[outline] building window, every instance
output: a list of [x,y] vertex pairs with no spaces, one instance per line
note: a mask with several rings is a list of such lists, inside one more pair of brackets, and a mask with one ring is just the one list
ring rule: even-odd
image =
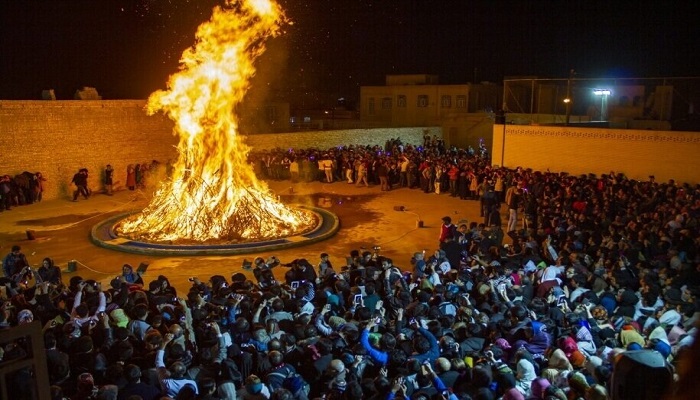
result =
[[398,95],[397,98],[397,107],[404,108],[405,108],[407,104],[407,100],[405,95]]
[[428,96],[426,95],[419,95],[417,98],[417,106],[420,107],[428,107]]
[[451,108],[452,104],[452,97],[448,95],[443,95],[441,98],[441,107],[444,108]]
[[386,97],[382,99],[382,109],[391,109],[392,103],[392,99],[388,97]]
[[368,105],[368,111],[369,115],[374,115],[375,113],[375,99],[373,98],[369,98]]
[[467,106],[467,99],[465,95],[460,95],[456,96],[456,107],[459,108],[466,108]]

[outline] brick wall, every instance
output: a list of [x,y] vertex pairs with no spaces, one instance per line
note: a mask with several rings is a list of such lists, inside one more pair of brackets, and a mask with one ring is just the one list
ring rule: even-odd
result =
[[[114,178],[116,190],[125,185],[127,165],[158,160],[162,162],[178,157],[176,152],[177,138],[172,133],[172,121],[161,115],[147,116],[144,110],[145,100],[117,100],[113,101],[0,101],[0,174],[14,175],[26,171],[34,172],[39,171],[46,177],[44,199],[52,199],[67,196],[74,189],[69,180],[78,169],[84,167],[90,171],[89,185],[94,190],[102,189],[101,174],[107,164],[111,164],[115,170]],[[406,143],[421,144],[425,129],[432,135],[442,136],[441,128],[397,128],[393,129],[362,129],[255,135],[249,136],[247,141],[253,148],[302,147],[313,147],[326,148],[346,144],[384,144],[387,139],[399,137]]]
[[505,152],[503,152],[504,125],[494,125],[493,136],[492,163],[498,165],[502,164],[512,168],[519,166],[536,170],[564,171],[576,175],[587,173],[606,174],[611,171],[622,172],[631,179],[648,180],[648,175],[654,175],[659,182],[675,179],[677,182],[700,183],[700,159],[697,155],[700,144],[700,133],[694,132],[604,129],[592,128],[507,125],[505,132]]

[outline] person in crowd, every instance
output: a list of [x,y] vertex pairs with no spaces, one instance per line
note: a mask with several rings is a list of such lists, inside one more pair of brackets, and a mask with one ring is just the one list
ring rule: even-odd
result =
[[85,168],[81,168],[73,177],[71,182],[77,187],[73,194],[73,201],[77,202],[79,195],[81,195],[87,200],[90,195],[88,187],[88,170]]
[[114,171],[111,165],[107,163],[107,165],[104,172],[104,177],[105,193],[110,196],[113,195],[113,175]]
[[10,252],[3,259],[2,265],[4,276],[7,278],[11,278],[21,271],[26,267],[29,266],[25,255],[21,251],[21,247],[18,245],[13,245]]
[[[431,164],[456,165],[470,182],[484,183],[487,193],[500,176],[505,187],[528,188],[527,200],[536,206],[518,205],[536,222],[505,236],[490,214],[485,223],[445,234],[445,244],[425,263],[424,252],[406,248],[406,260],[411,259],[411,271],[404,271],[379,253],[352,251],[348,267],[333,269],[325,252],[316,266],[302,257],[282,262],[275,257],[255,259],[255,271],[228,270],[226,274],[192,279],[179,298],[166,277],[139,276],[145,283],[139,286],[128,268],[105,289],[96,281],[52,274],[50,257],[36,274],[12,259],[2,265],[5,273],[0,290],[0,330],[32,323],[42,324],[52,390],[69,398],[90,398],[115,387],[118,400],[132,396],[182,398],[262,399],[273,398],[443,399],[604,398],[610,393],[620,357],[632,350],[659,353],[680,377],[679,384],[657,381],[671,390],[687,390],[698,368],[685,368],[686,362],[696,362],[700,285],[700,187],[687,184],[632,181],[619,173],[580,177],[521,169],[493,168],[480,153],[451,149],[429,138],[421,150],[389,144],[381,149],[383,161],[409,160],[424,169]],[[378,157],[370,146],[328,150],[329,158],[360,162]],[[25,340],[0,345],[0,366],[23,358],[31,350]],[[293,151],[307,159],[323,157],[324,150]],[[272,169],[291,153],[268,153]],[[27,375],[7,375],[9,385],[21,386]],[[440,181],[422,180],[433,189]],[[496,194],[487,203],[501,203]],[[488,215],[494,207],[483,207]]]

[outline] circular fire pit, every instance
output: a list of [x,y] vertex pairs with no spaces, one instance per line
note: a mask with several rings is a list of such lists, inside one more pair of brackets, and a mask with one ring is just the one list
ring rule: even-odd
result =
[[305,233],[294,236],[283,237],[266,240],[242,242],[238,243],[213,243],[189,244],[159,243],[136,240],[118,234],[115,229],[119,222],[138,211],[119,214],[97,224],[91,229],[91,239],[94,244],[101,247],[122,252],[145,255],[166,256],[219,255],[232,255],[265,252],[301,246],[325,240],[333,236],[339,230],[340,222],[336,215],[327,210],[313,207],[299,206],[297,207],[312,213],[316,216],[317,223],[315,227]]

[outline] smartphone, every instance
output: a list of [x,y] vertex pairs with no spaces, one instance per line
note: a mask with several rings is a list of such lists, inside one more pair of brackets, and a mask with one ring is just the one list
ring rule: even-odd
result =
[[560,296],[557,301],[557,306],[560,307],[565,306],[566,304],[566,300],[565,296]]
[[362,303],[362,295],[360,294],[356,294],[354,297],[354,304],[357,305]]
[[300,283],[299,281],[292,281],[290,285],[293,290],[295,290],[299,287]]

